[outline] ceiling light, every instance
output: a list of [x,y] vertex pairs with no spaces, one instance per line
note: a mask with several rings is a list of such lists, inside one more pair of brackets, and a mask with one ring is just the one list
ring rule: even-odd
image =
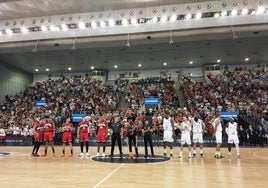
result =
[[81,22],[80,23],[79,21],[78,26],[80,29],[84,29],[85,27],[85,23]]
[[59,31],[59,27],[57,27],[53,25],[51,25],[50,28],[51,31]]
[[241,13],[243,15],[249,14],[248,13],[248,9],[243,9]]
[[259,14],[263,14],[265,11],[264,7],[260,7],[258,8],[256,13]]
[[71,68],[70,66],[68,69],[69,71],[73,69]]
[[256,13],[256,11],[254,9],[251,13],[251,15],[257,14]]
[[6,29],[6,33],[10,35],[13,34],[12,30],[10,29]]
[[249,61],[249,58],[245,58],[245,61]]
[[177,16],[176,15],[173,15],[170,17],[170,21],[173,22],[177,20]]
[[128,23],[129,22],[125,19],[122,20],[122,25],[126,26]]
[[168,19],[169,18],[165,15],[161,17],[161,22],[166,22]]
[[47,69],[46,67],[46,71],[49,71],[48,67]]
[[36,69],[34,70],[37,72],[40,70]]
[[110,20],[109,22],[109,26],[113,27],[114,25],[115,27],[115,21],[114,20]]
[[91,66],[92,71],[94,68],[94,66]]
[[68,29],[66,24],[62,24],[61,28],[62,28],[63,31],[66,31]]
[[114,68],[118,68],[118,66],[116,65],[114,65]]
[[28,33],[28,29],[26,27],[22,27],[21,30],[22,33]]
[[221,14],[221,16],[227,16],[227,11],[222,11]]
[[213,16],[216,18],[217,18],[221,15],[218,13],[217,13]]
[[193,61],[190,61],[189,64],[193,64]]
[[165,66],[168,64],[165,62],[162,64]]
[[98,27],[97,26],[97,24],[94,20],[92,23],[91,21],[91,26],[94,28]]
[[141,64],[138,64],[138,67],[141,67]]
[[186,20],[190,20],[192,17],[192,15],[190,14],[188,14],[185,16]]
[[202,16],[202,14],[200,13],[198,13],[195,15],[196,19],[200,19]]
[[217,63],[220,63],[222,61],[219,59],[218,58]]
[[137,19],[133,18],[132,20],[131,18],[131,23],[132,25],[136,25],[137,23]]
[[46,30],[47,32],[47,27],[45,26],[41,26],[41,30],[45,32]]
[[231,13],[232,16],[234,16],[238,14],[238,11],[236,10],[232,10]]
[[154,23],[158,21],[158,18],[157,17],[153,17],[151,21]]
[[105,26],[105,22],[103,21],[101,21],[100,24],[101,27],[104,27]]

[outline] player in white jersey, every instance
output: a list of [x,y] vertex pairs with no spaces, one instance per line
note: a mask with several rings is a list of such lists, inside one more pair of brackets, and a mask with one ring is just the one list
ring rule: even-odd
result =
[[215,158],[220,159],[225,157],[220,154],[220,149],[222,142],[222,129],[221,118],[219,113],[218,112],[215,116],[214,122],[213,123],[214,131],[213,138],[215,135],[216,139],[216,147]]
[[188,153],[188,158],[191,158],[191,140],[190,136],[191,130],[191,124],[189,120],[184,115],[183,120],[183,121],[180,125],[181,134],[181,138],[180,151],[179,158],[182,158],[183,147],[185,144],[186,143],[188,147],[189,155]]
[[237,153],[238,158],[240,158],[239,147],[238,131],[238,127],[237,123],[233,120],[235,119],[231,117],[228,123],[227,122],[226,132],[228,136],[228,156],[230,159],[231,153],[232,144],[235,144],[235,146]]
[[167,156],[166,151],[166,147],[168,142],[170,149],[170,156],[172,159],[173,155],[173,150],[172,152],[174,139],[173,136],[174,138],[174,119],[171,117],[170,116],[168,112],[166,112],[163,119],[162,124],[164,132],[163,133],[163,140],[164,152],[163,156],[165,157]]
[[192,125],[193,139],[193,156],[195,159],[196,155],[196,147],[198,142],[200,146],[200,156],[202,157],[204,156],[203,151],[203,132],[205,128],[205,125],[203,121],[196,116],[195,116],[192,121]]

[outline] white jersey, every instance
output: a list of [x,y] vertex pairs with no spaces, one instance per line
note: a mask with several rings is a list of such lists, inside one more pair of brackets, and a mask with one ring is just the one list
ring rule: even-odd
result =
[[197,122],[193,120],[192,123],[193,121],[193,133],[202,133],[203,131],[202,132],[203,127],[202,124],[202,120],[200,119],[198,119]]
[[172,123],[171,122],[171,118],[169,117],[168,119],[164,118],[163,121],[163,127],[164,131],[173,131]]
[[191,126],[189,121],[183,121],[181,124],[181,133],[184,134],[190,134],[191,130]]
[[228,124],[227,134],[230,135],[237,135],[237,123],[235,122],[231,123],[230,121]]
[[6,136],[5,130],[2,128],[0,128],[0,136]]
[[219,124],[218,124],[216,132],[222,132],[222,126],[221,122],[219,118],[216,118],[213,123],[213,126],[215,130],[216,124],[216,120],[218,119],[219,120]]

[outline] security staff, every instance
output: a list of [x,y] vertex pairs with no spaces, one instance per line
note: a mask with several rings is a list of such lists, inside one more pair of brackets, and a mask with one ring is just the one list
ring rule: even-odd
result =
[[152,124],[149,124],[149,120],[145,120],[144,124],[142,128],[143,136],[144,134],[144,142],[145,152],[145,156],[143,157],[147,158],[148,156],[148,147],[147,149],[148,143],[149,143],[151,151],[152,158],[153,156],[154,158],[154,153],[152,141],[152,133],[153,131]]
[[114,147],[117,140],[117,142],[119,148],[120,156],[121,158],[123,154],[122,149],[121,139],[123,136],[123,132],[122,125],[119,120],[120,119],[119,117],[115,117],[114,121],[110,123],[109,127],[112,129],[112,139],[111,152],[110,157],[113,157],[114,153]]

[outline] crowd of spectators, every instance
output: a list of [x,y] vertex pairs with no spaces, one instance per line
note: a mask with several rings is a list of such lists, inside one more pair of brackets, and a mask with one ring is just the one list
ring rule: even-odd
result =
[[[68,117],[70,117],[72,113],[80,113],[95,114],[101,112],[99,111],[106,112],[111,111],[116,109],[122,95],[122,91],[126,85],[125,83],[119,80],[116,84],[110,85],[105,85],[102,81],[90,78],[87,74],[84,76],[73,76],[69,78],[62,75],[59,79],[49,79],[41,82],[37,82],[29,86],[23,91],[12,96],[6,96],[5,100],[0,103],[0,126],[5,128],[7,135],[16,135],[27,136],[32,134],[32,124],[31,122],[36,116],[41,118],[48,114],[52,120],[54,120],[57,127],[61,126],[62,121]],[[35,107],[35,101],[42,100],[46,101],[46,106]]]
[[207,77],[209,81],[205,82],[196,82],[191,76],[187,75],[181,77],[182,86],[185,98],[187,103],[187,107],[191,113],[197,113],[208,123],[217,110],[218,112],[225,111],[235,111],[239,113],[239,116],[244,118],[249,124],[253,124],[254,128],[257,128],[259,124],[267,130],[268,122],[268,116],[267,95],[268,87],[267,83],[268,75],[268,71],[265,71],[263,66],[257,66],[253,68],[249,68],[237,67],[231,70],[226,66],[221,74],[208,74]]

